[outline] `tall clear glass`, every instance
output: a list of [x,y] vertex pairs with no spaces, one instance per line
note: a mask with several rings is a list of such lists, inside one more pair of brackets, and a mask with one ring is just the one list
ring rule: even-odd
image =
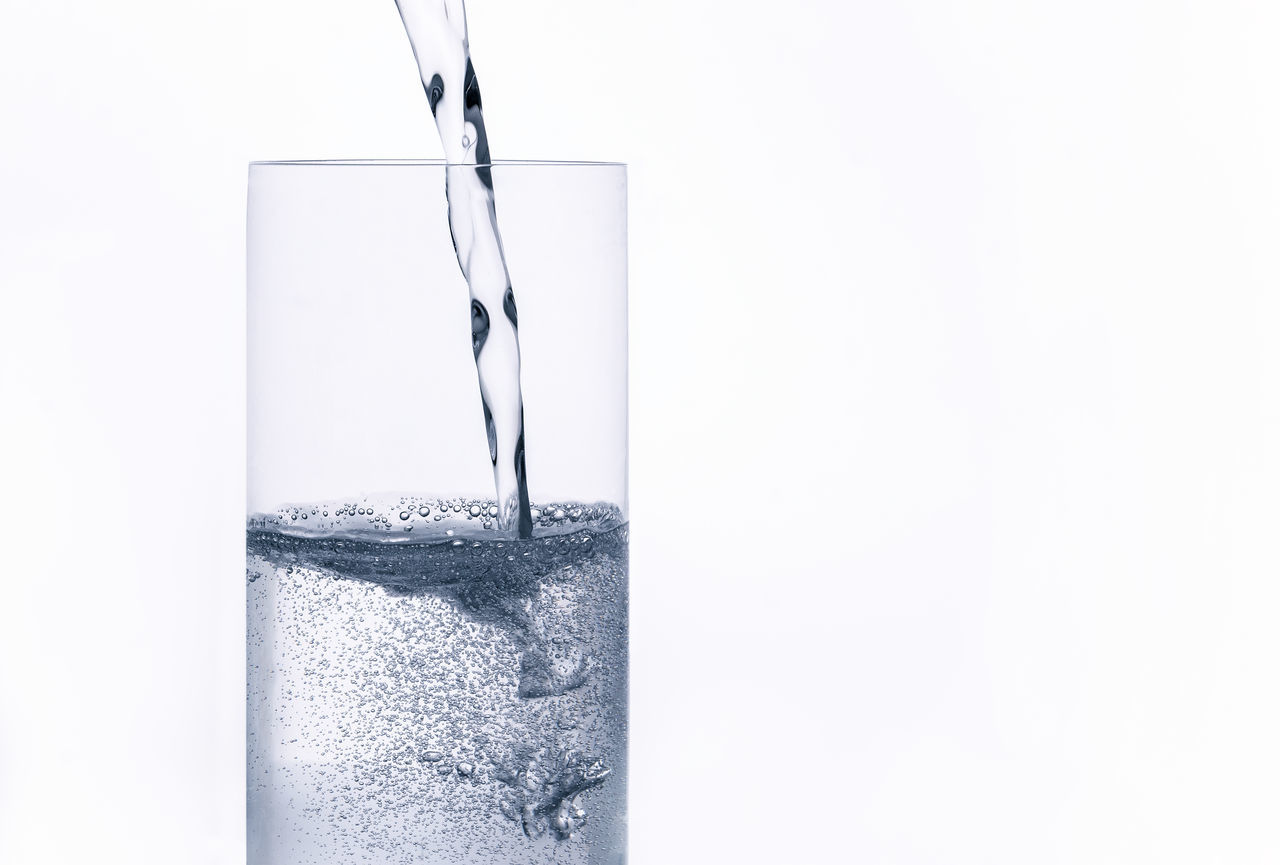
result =
[[475,168],[437,162],[256,162],[249,170],[248,239],[247,803],[249,865],[308,863],[624,863],[627,757],[627,346],[625,165],[576,163],[494,163],[491,172],[498,222],[519,316],[519,358],[532,538],[500,526],[491,454],[473,350],[473,312],[451,239],[445,199],[446,174]]

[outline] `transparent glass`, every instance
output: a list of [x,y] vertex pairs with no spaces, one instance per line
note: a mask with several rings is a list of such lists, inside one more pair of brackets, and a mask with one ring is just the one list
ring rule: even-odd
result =
[[627,347],[625,165],[595,163],[495,163],[490,167],[498,222],[518,315],[519,361],[532,538],[501,524],[473,346],[473,309],[451,239],[445,196],[447,174],[476,168],[429,162],[255,162],[248,173],[248,518],[247,522],[248,858],[251,865],[298,863],[620,863],[625,861],[627,728]]

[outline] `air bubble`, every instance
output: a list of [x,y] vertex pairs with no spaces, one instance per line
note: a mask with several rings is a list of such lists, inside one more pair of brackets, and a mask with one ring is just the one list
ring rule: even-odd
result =
[[480,506],[474,505],[470,507],[469,512],[470,516],[475,517],[480,515],[481,511]]
[[418,509],[419,516],[424,517],[429,516],[430,510],[427,506],[423,506]]
[[408,520],[410,516],[409,511],[400,511],[399,518],[403,521]]
[[[537,524],[562,527],[526,544],[496,533],[495,499],[449,499],[442,514],[432,498],[396,495],[365,506],[363,520],[345,520],[346,505],[320,506],[331,515],[310,531],[290,532],[285,524],[314,506],[278,509],[250,533],[250,645],[269,650],[275,642],[264,634],[287,633],[296,652],[276,667],[278,688],[254,704],[280,713],[271,735],[309,743],[282,765],[249,756],[254,779],[288,791],[325,790],[306,807],[289,805],[288,814],[341,861],[357,861],[342,847],[355,836],[402,844],[412,839],[430,859],[435,838],[393,838],[385,833],[401,814],[448,812],[460,839],[468,825],[501,820],[493,846],[528,852],[528,836],[567,842],[602,818],[610,828],[618,812],[608,794],[587,804],[587,823],[578,796],[593,787],[620,789],[621,780],[606,780],[605,764],[620,753],[625,733],[616,726],[626,707],[611,702],[624,649],[616,606],[625,586],[625,528],[616,509],[568,503],[536,508]],[[484,614],[476,621],[455,606],[458,586],[468,586],[463,600]],[[446,524],[413,541],[406,535],[438,515]],[[483,533],[457,528],[477,505]],[[250,665],[251,693],[267,694],[253,683],[267,676],[268,668]],[[388,520],[402,512],[404,540],[396,544]],[[572,534],[559,534],[577,508],[582,515]],[[330,763],[317,765],[301,760],[314,748]],[[330,769],[346,760],[351,773]],[[558,506],[565,512],[559,523],[551,518]],[[568,862],[579,851],[561,848]],[[518,651],[522,642],[542,651]]]

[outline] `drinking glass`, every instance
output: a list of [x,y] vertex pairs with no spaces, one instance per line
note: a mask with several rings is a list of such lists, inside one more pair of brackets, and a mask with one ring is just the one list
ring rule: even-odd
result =
[[476,168],[424,161],[256,162],[249,169],[248,228],[247,810],[250,865],[309,863],[624,863],[627,751],[627,346],[625,165],[597,163],[501,162],[490,166],[497,220],[518,314],[519,365],[532,538],[502,525],[473,348],[471,303],[451,239],[445,196],[447,175]]

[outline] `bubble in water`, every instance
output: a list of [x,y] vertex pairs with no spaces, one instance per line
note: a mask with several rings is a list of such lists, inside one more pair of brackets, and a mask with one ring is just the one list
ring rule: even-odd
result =
[[481,512],[480,506],[476,505],[472,505],[469,510],[470,516],[475,517],[479,516]]
[[410,515],[409,511],[401,511],[399,515],[400,520],[404,521],[409,519]]
[[430,514],[430,509],[424,505],[418,509],[418,514],[422,517],[426,517]]
[[494,505],[489,507],[488,512],[490,517],[497,517],[499,512],[499,511],[496,505]]

